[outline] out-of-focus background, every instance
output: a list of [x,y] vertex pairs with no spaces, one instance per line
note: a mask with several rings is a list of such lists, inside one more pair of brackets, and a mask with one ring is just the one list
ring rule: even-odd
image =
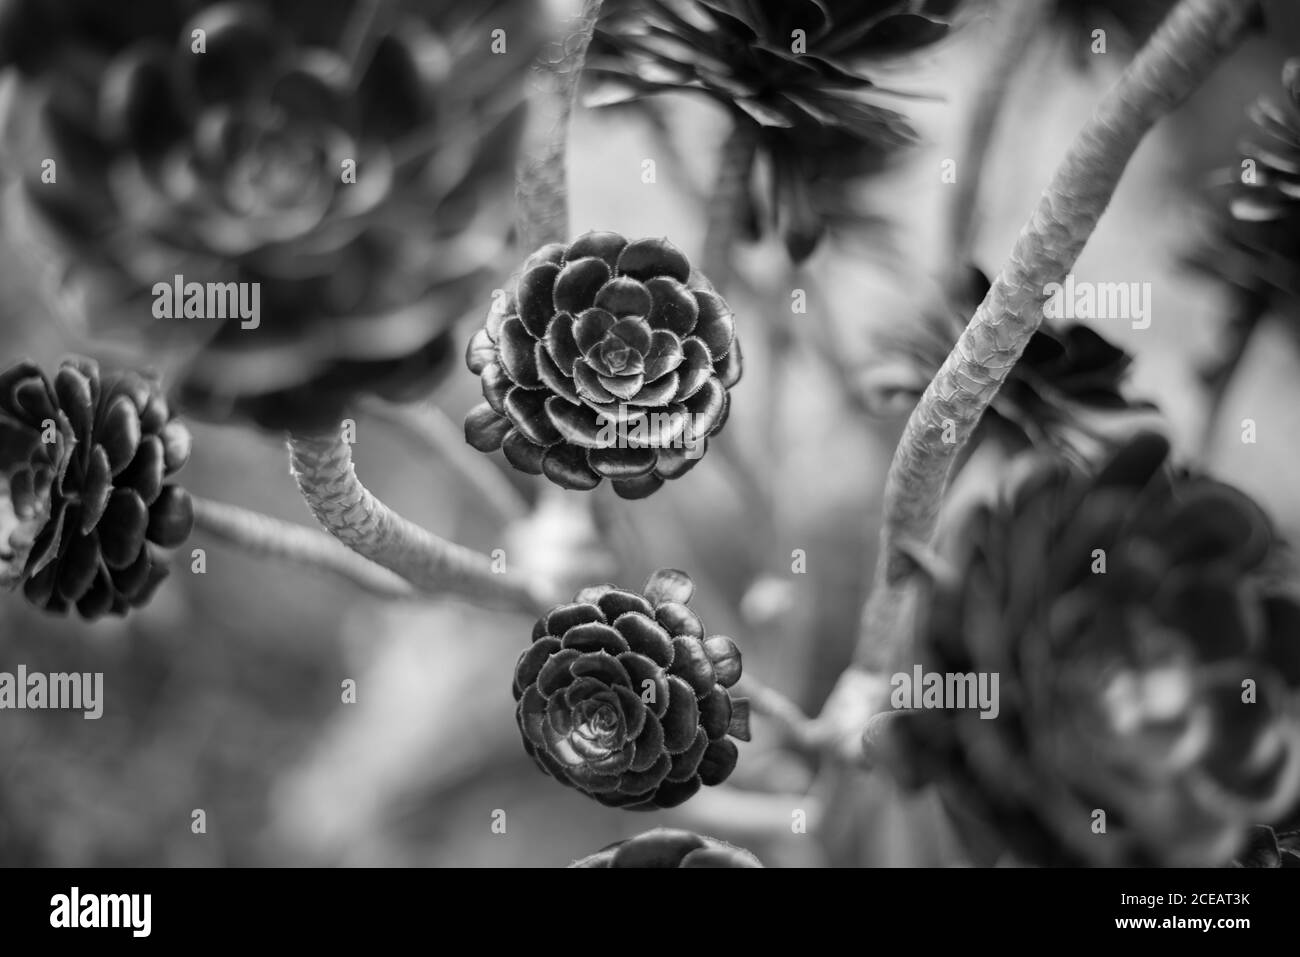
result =
[[[779,749],[762,718],[725,790],[708,789],[682,809],[640,815],[605,808],[539,774],[519,745],[510,693],[511,670],[532,622],[455,603],[388,603],[293,566],[249,557],[196,532],[153,604],[125,620],[85,625],[40,614],[15,595],[0,600],[0,670],[104,672],[104,715],[98,722],[58,711],[0,711],[0,865],[334,865],[557,866],[657,824],[682,824],[748,846],[769,865],[912,863],[928,836],[870,827],[830,856],[818,838],[812,767]],[[980,20],[891,80],[937,99],[902,101],[924,141],[863,197],[893,225],[889,250],[868,238],[828,243],[795,275],[775,242],[739,253],[748,286],[727,290],[747,356],[728,429],[693,473],[644,501],[619,503],[602,487],[600,509],[621,541],[618,583],[637,588],[655,567],[681,567],[697,580],[695,604],[710,631],[731,634],[743,646],[746,670],[816,712],[851,653],[864,584],[874,559],[880,491],[901,420],[870,422],[850,407],[813,344],[833,323],[854,363],[868,359],[873,331],[907,321],[931,286],[945,201],[941,161],[959,155],[965,109],[993,42],[989,24]],[[1131,391],[1159,402],[1182,452],[1194,451],[1205,411],[1194,367],[1213,350],[1222,304],[1217,287],[1177,266],[1191,207],[1213,169],[1236,165],[1246,106],[1262,93],[1279,94],[1282,61],[1300,50],[1300,10],[1275,2],[1270,36],[1252,40],[1142,146],[1075,272],[1079,279],[1152,282],[1155,317],[1145,331],[1115,319],[1097,329],[1137,354]],[[633,112],[578,112],[571,145],[572,227],[669,238],[697,257],[715,157],[726,127],[721,114],[691,100],[667,98],[668,139]],[[1041,38],[1018,74],[990,159],[977,249],[981,267],[996,272],[1049,175],[1126,57],[1078,52],[1086,37]],[[1288,535],[1300,533],[1300,361],[1295,317],[1278,317],[1256,338],[1230,396],[1207,462],[1218,474],[1259,496]],[[503,547],[507,532],[457,473],[383,424],[359,414],[355,454],[367,485],[408,517],[477,549]],[[196,451],[180,479],[196,493],[308,524],[279,437],[192,422]],[[28,355],[48,364],[65,351],[85,349],[55,324],[24,250],[11,243],[0,252],[0,363]],[[455,421],[477,400],[478,380],[466,371],[453,375],[433,400]],[[774,322],[790,329],[776,361],[761,328]],[[542,480],[508,475],[531,501]],[[206,550],[206,573],[192,574],[189,548]],[[806,290],[808,314],[790,312],[792,290]],[[1258,441],[1242,444],[1240,422],[1255,420]],[[796,810],[810,813],[808,834],[790,828]],[[343,703],[341,684],[356,681],[356,703]],[[206,833],[192,833],[194,810],[205,811]],[[791,572],[796,548],[806,555],[806,573]],[[644,160],[655,161],[654,183],[643,181]],[[465,339],[481,316],[465,317]]]

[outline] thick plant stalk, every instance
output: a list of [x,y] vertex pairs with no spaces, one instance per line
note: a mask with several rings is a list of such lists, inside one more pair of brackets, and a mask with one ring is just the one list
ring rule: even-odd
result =
[[874,594],[865,617],[860,661],[868,665],[879,662],[878,650],[897,642],[898,589],[909,579],[913,566],[900,547],[910,542],[928,543],[933,533],[952,465],[1042,319],[1045,286],[1065,280],[1105,209],[1131,156],[1150,127],[1194,90],[1224,54],[1236,44],[1250,19],[1253,4],[1242,0],[1183,0],[1140,52],[1077,137],[1020,234],[1007,263],[910,417],[890,468],[885,493],[885,512]]
[[748,699],[753,712],[769,720],[776,728],[787,744],[800,751],[815,753],[821,750],[826,743],[825,731],[817,721],[804,713],[801,708],[784,694],[764,684],[751,675],[745,675],[738,681],[733,690],[734,695]]
[[472,450],[465,442],[463,427],[451,421],[441,409],[431,403],[407,406],[378,401],[365,403],[364,411],[433,451],[457,476],[467,488],[472,490],[495,511],[502,522],[509,523],[523,518],[530,512],[527,501],[490,459]]
[[[555,35],[538,56],[530,78],[528,127],[516,177],[516,227],[518,243],[524,256],[547,244],[568,242],[572,238],[569,219],[567,153],[570,123],[588,47],[601,12],[602,0],[563,0],[568,14],[558,26]],[[594,513],[594,496],[584,496],[581,506],[590,518]]]
[[724,296],[729,292],[733,270],[733,251],[737,240],[741,203],[748,191],[757,149],[757,138],[751,122],[733,121],[733,125],[722,145],[712,191],[708,201],[705,237],[700,262],[702,272]]
[[1076,138],[1018,238],[1005,266],[909,419],[888,473],[881,541],[872,592],[863,612],[856,659],[828,700],[822,717],[839,731],[842,746],[861,755],[863,730],[869,717],[884,706],[889,687],[887,676],[906,646],[913,567],[906,545],[931,541],[952,465],[1041,320],[1046,285],[1064,280],[1105,209],[1131,156],[1151,126],[1192,92],[1241,38],[1256,6],[1242,0],[1183,0],[1146,44]]
[[356,476],[349,443],[338,433],[320,434],[292,434],[289,439],[292,466],[300,491],[318,521],[335,537],[362,556],[398,574],[422,591],[435,594],[450,593],[489,603],[506,605],[533,614],[547,605],[550,597],[512,573],[495,572],[488,557],[443,539],[400,516],[371,494]]
[[297,565],[329,572],[371,593],[390,598],[415,598],[418,594],[408,581],[348,549],[320,531],[229,504],[193,497],[195,528],[217,539],[238,546],[249,553],[289,561]]
[[1023,62],[1025,53],[1034,35],[1047,19],[1049,0],[1001,0],[994,11],[992,24],[993,42],[984,57],[989,66],[981,78],[965,122],[960,154],[957,158],[956,179],[949,204],[946,243],[942,261],[952,273],[963,275],[974,244],[983,174],[1012,78]]
[[[357,478],[349,445],[339,433],[289,435],[292,469],[303,497],[320,523],[350,549],[401,576],[423,592],[455,594],[486,603],[500,603],[532,614],[557,602],[542,584],[508,572],[495,572],[488,557],[443,539],[400,516],[375,497]],[[549,242],[567,239],[568,227],[565,158],[569,118],[587,48],[600,8],[600,0],[570,0],[578,12],[562,24],[556,39],[541,56],[533,71],[527,141],[517,176],[518,240],[528,252]]]
[[566,0],[575,12],[561,24],[556,40],[545,48],[533,70],[529,100],[529,120],[524,153],[517,175],[517,227],[519,244],[526,254],[548,243],[569,241],[566,153],[569,122],[587,49],[600,11],[601,0]]

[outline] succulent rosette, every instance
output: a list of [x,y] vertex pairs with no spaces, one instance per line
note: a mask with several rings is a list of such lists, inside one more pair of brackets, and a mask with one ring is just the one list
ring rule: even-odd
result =
[[[850,186],[916,140],[905,116],[879,103],[880,84],[863,70],[865,66],[896,59],[932,45],[947,34],[951,12],[959,5],[951,0],[721,0],[701,4],[679,0],[646,0],[638,3],[615,3],[600,22],[587,72],[596,84],[587,102],[603,106],[625,104],[654,94],[683,92],[703,96],[725,107],[755,144],[743,181],[753,187],[753,156],[763,156],[771,170],[769,214],[794,261],[802,261],[813,253],[829,226],[852,200]],[[746,220],[762,221],[754,212],[763,206],[750,187],[746,192]]]
[[1000,502],[975,509],[959,538],[961,554],[925,597],[916,658],[926,673],[997,675],[1000,708],[995,718],[957,708],[906,710],[892,722],[886,752],[905,781],[935,783],[975,844],[991,842],[1025,863],[1050,864],[1222,866],[1243,848],[1254,824],[1284,821],[1300,796],[1300,597],[1281,582],[1284,569],[1270,524],[1257,505],[1242,493],[1205,477],[1177,473],[1167,465],[1168,443],[1148,432],[1132,440],[1093,478],[1046,457],[1019,475]]
[[572,863],[570,868],[762,868],[762,863],[751,852],[719,840],[680,829],[656,828],[629,839],[611,844],[597,852]]
[[[494,0],[488,3],[271,0],[263,3],[145,2],[111,14],[96,0],[10,0],[0,11],[0,66],[16,66],[21,82],[7,129],[23,176],[27,222],[56,253],[57,281],[72,314],[99,333],[135,332],[192,360],[178,386],[188,407],[212,416],[248,418],[271,428],[334,426],[355,393],[404,398],[428,388],[449,365],[456,347],[449,329],[482,293],[507,240],[515,148],[522,121],[522,93],[540,14],[531,0]],[[494,52],[492,30],[505,30],[505,52]],[[43,158],[56,161],[56,179],[48,180]]]
[[1223,344],[1202,374],[1213,388],[1224,389],[1260,321],[1275,310],[1286,317],[1293,333],[1300,337],[1300,212],[1300,57],[1286,62],[1282,73],[1283,98],[1263,97],[1250,108],[1251,130],[1239,145],[1242,157],[1251,159],[1250,177],[1237,165],[1222,171],[1212,193],[1213,201],[1202,211],[1199,234],[1185,254],[1187,265],[1220,283],[1228,295]]
[[741,378],[742,360],[732,310],[675,246],[663,239],[628,240],[614,232],[588,232],[571,243],[546,245],[527,259],[513,291],[495,299],[485,326],[470,341],[466,364],[480,377],[485,401],[471,409],[465,422],[466,441],[482,452],[501,450],[515,469],[545,477],[565,489],[590,490],[607,478],[623,498],[641,498],[688,471],[706,453],[708,439],[722,428],[729,412],[730,390]]
[[1253,829],[1244,849],[1233,862],[1233,867],[1246,868],[1300,868],[1300,830],[1288,830],[1278,829],[1265,825],[1259,825]]
[[[1125,389],[1133,357],[1087,324],[1044,322],[1033,334],[1022,355],[1010,371],[979,428],[980,440],[995,436],[1016,451],[1029,447],[1054,450],[1080,466],[1095,467],[1141,430],[1159,431],[1160,417],[1154,404],[1131,397]],[[958,282],[932,298],[912,323],[904,324],[879,336],[875,368],[867,375],[869,406],[879,414],[913,408],[991,287],[986,275],[972,265]]]
[[0,374],[0,586],[22,589],[33,605],[60,614],[73,608],[88,621],[146,604],[169,572],[160,551],[183,544],[193,525],[193,506],[186,490],[168,481],[187,462],[191,442],[188,430],[175,419],[156,382],[134,372],[101,373],[97,364],[85,358],[65,359],[51,381],[34,363],[24,361]]
[[729,694],[741,673],[740,651],[729,637],[706,635],[703,625],[687,604],[694,588],[689,577],[678,570],[661,570],[652,575],[640,595],[608,584],[582,589],[571,604],[557,606],[535,624],[532,646],[522,654],[515,668],[513,688],[524,748],[544,772],[606,805],[636,810],[674,807],[691,798],[703,785],[718,785],[732,773],[739,753],[731,737],[749,741],[748,700]]

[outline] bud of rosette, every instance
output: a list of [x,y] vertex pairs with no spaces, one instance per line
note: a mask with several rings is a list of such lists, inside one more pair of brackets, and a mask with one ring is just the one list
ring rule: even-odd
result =
[[716,839],[679,829],[656,828],[629,839],[611,844],[597,852],[572,863],[570,868],[763,868],[762,863],[749,851]]
[[169,571],[157,550],[179,546],[191,532],[194,511],[189,494],[178,485],[165,483],[187,462],[191,443],[189,431],[174,418],[157,382],[131,371],[103,373],[91,359],[64,359],[52,382],[35,364],[25,361],[0,374],[0,588],[22,588],[32,604],[59,614],[73,607],[88,621],[146,604]]
[[685,572],[663,569],[651,575],[641,595],[605,584],[581,590],[573,603],[557,606],[535,624],[532,646],[521,655],[513,675],[518,720],[525,749],[546,773],[607,805],[639,810],[674,807],[689,799],[703,785],[721,784],[734,770],[739,752],[729,737],[749,741],[749,702],[727,691],[741,676],[741,655],[731,638],[707,635],[699,618],[686,606],[694,587]]
[[689,470],[707,450],[707,439],[722,429],[729,411],[730,388],[741,379],[742,361],[732,310],[675,246],[663,239],[628,240],[613,232],[589,232],[569,244],[554,243],[538,250],[527,260],[513,289],[495,300],[484,328],[469,342],[467,364],[480,377],[485,401],[470,411],[465,424],[467,441],[482,452],[501,450],[516,469],[546,478],[566,489],[591,490],[607,477],[623,498],[643,498]]

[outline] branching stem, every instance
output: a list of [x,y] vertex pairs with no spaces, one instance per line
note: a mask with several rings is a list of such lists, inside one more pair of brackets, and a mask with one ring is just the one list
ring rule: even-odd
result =
[[299,566],[327,571],[373,594],[391,598],[416,598],[418,593],[407,581],[350,550],[316,529],[288,522],[237,506],[194,497],[195,528],[214,538],[237,546],[251,554],[290,561]]
[[1078,135],[1042,195],[996,280],[910,417],[888,472],[879,552],[871,593],[863,611],[854,666],[845,673],[823,711],[823,719],[840,729],[845,744],[860,750],[867,719],[885,707],[889,672],[900,664],[911,633],[909,615],[915,566],[907,554],[907,544],[931,541],[953,464],[1041,320],[1047,285],[1064,281],[1105,210],[1132,155],[1155,122],[1185,99],[1240,40],[1255,14],[1255,3],[1239,0],[1182,0],[1127,68]]
[[501,604],[534,614],[546,606],[551,598],[529,582],[507,572],[496,572],[489,557],[444,539],[407,520],[377,499],[358,479],[352,460],[351,446],[340,433],[292,434],[289,439],[292,467],[300,492],[323,527],[355,552],[397,574],[422,591],[435,594],[454,594],[493,604]]

